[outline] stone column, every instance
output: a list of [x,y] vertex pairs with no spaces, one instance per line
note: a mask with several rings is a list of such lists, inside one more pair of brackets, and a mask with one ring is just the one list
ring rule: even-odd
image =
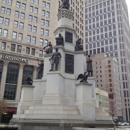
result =
[[9,61],[3,61],[4,65],[3,63],[3,68],[1,80],[0,93],[0,99],[3,99],[5,87],[6,77],[7,73],[7,69]]
[[20,65],[18,77],[18,81],[17,85],[16,96],[15,100],[18,101],[20,100],[20,97],[21,93],[20,95],[21,91],[22,82],[23,72],[23,68],[25,64],[20,63]]
[[34,66],[33,76],[33,80],[35,80],[37,77],[37,70],[38,66]]

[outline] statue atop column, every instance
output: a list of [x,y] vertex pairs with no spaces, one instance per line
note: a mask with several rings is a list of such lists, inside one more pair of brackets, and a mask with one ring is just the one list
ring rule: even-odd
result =
[[39,65],[37,69],[37,79],[41,79],[43,76],[44,63],[42,59],[39,64],[39,60],[37,58],[38,62],[38,66]]
[[[51,54],[53,49],[51,42],[48,43],[47,46],[44,47],[43,49],[46,49],[44,52],[46,52],[46,54]],[[48,47],[48,48],[47,47]],[[47,49],[46,48],[47,48]]]
[[[50,59],[49,59],[51,63],[51,67],[50,71],[57,71],[58,69],[59,59],[60,61],[61,55],[59,51],[58,53],[58,48],[56,48],[56,53],[55,51]],[[54,66],[55,64],[55,68],[54,70]]]
[[69,0],[61,0],[62,2],[60,6],[59,5],[59,9],[65,9],[69,10],[70,4],[69,5]]
[[55,38],[56,40],[56,45],[63,45],[64,47],[64,40],[62,35],[60,33],[59,36]]
[[79,38],[76,42],[75,51],[82,51],[83,49],[83,44],[81,38]]
[[93,75],[92,60],[90,56],[89,54],[86,62],[87,64],[87,68],[88,76],[92,77]]

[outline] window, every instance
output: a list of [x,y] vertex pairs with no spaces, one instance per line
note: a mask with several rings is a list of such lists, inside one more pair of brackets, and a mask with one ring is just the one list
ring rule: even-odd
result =
[[3,62],[0,62],[0,83],[1,81],[2,74],[3,68]]
[[39,0],[35,0],[35,4],[39,5],[37,4],[39,4]]
[[28,31],[30,31],[31,33],[32,29],[32,25],[28,25]]
[[40,39],[40,45],[43,46],[43,39]]
[[4,29],[4,35],[3,33],[4,37],[7,37],[8,33],[8,30]]
[[5,25],[9,25],[9,19],[7,17],[5,20]]
[[31,55],[35,55],[35,50],[36,49],[32,48]]
[[32,43],[35,44],[36,42],[36,37],[33,36],[32,39]]
[[45,35],[48,36],[49,36],[49,30],[45,30]]
[[45,16],[45,10],[42,10],[42,16]]
[[0,17],[0,24],[4,24],[3,23],[4,18],[2,17]]
[[45,24],[45,20],[43,19],[41,19],[41,25],[44,25]]
[[2,42],[1,47],[2,50],[5,50],[6,48],[6,43],[4,42]]
[[17,28],[18,26],[18,21],[14,21],[14,27]]
[[0,36],[2,33],[2,28],[0,28]]
[[6,0],[2,0],[2,3],[6,4]]
[[27,42],[30,43],[31,41],[31,36],[29,34],[27,37]]
[[46,5],[46,9],[47,7],[49,10],[50,6],[50,3],[47,3]]
[[21,19],[25,19],[25,13],[21,13]]
[[30,48],[28,47],[26,47],[26,54],[30,54]]
[[30,12],[33,12],[33,6],[30,6]]
[[13,32],[12,38],[15,39],[17,38],[17,32]]
[[48,28],[49,25],[49,21],[46,20],[46,25]]
[[7,8],[6,13],[8,15],[12,14],[11,13],[11,9]]
[[8,0],[8,5],[12,5],[12,0]]
[[33,32],[36,33],[37,31],[37,27],[35,26],[33,26]]
[[41,28],[41,35],[44,35],[44,30],[45,29]]
[[20,8],[20,5],[21,3],[17,1],[16,3],[16,7],[19,8]]
[[19,16],[19,12],[17,11],[15,11],[15,17],[18,18]]
[[41,50],[39,50],[39,56],[42,57],[43,57],[43,51]]
[[23,29],[24,27],[24,23],[20,22],[20,26],[19,24],[20,29]]
[[5,7],[1,7],[1,13],[5,13]]
[[50,12],[47,11],[46,13],[46,17],[50,17]]
[[17,46],[17,52],[21,53],[22,50],[22,46],[18,45]]
[[33,16],[31,15],[29,15],[29,21],[32,22],[33,20]]
[[26,4],[22,3],[22,9],[25,10],[26,8]]
[[34,17],[34,23],[37,23],[38,19],[37,21],[37,17]]
[[34,12],[34,13],[38,14],[38,8],[35,7]]
[[43,7],[46,7],[46,2],[43,1],[42,4]]
[[15,44],[11,44],[11,49],[10,50],[14,52],[15,52],[15,49],[16,45]]
[[34,3],[34,0],[31,0],[31,3]]
[[23,38],[23,34],[21,33],[19,33],[18,38],[21,42]]

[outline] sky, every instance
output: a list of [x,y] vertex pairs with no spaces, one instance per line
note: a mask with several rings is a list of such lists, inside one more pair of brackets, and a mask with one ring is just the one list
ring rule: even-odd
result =
[[126,0],[127,5],[128,5],[129,17],[129,23],[130,21],[130,0]]

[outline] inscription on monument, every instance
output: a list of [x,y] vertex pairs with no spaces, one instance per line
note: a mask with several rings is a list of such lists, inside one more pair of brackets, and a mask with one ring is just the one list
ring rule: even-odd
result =
[[66,54],[65,57],[65,71],[66,73],[70,73],[73,74],[74,72],[74,55]]
[[66,30],[65,35],[65,41],[71,43],[73,43],[73,34],[71,32],[67,32]]

